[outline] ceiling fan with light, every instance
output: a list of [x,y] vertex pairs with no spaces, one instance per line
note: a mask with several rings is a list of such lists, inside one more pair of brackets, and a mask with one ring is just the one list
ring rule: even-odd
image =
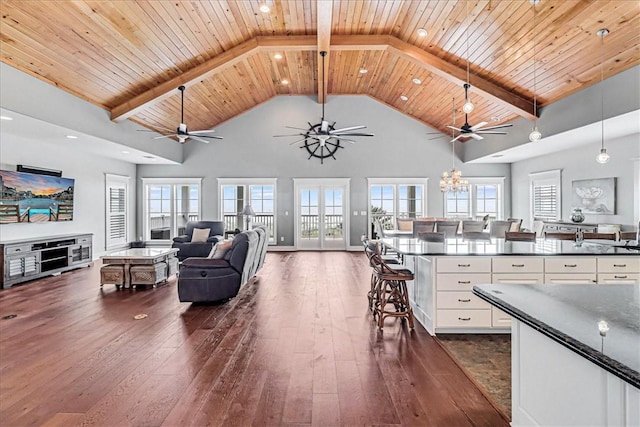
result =
[[[213,129],[205,130],[189,131],[187,126],[184,122],[184,96],[185,86],[179,86],[178,89],[181,93],[181,122],[175,130],[162,127],[157,127],[172,133],[166,133],[161,136],[154,137],[153,139],[173,138],[177,138],[180,143],[182,144],[186,143],[189,139],[192,139],[204,143],[209,143],[209,139],[216,139],[220,140],[224,138],[220,136],[207,135],[216,131]],[[154,130],[142,130],[140,131],[157,132]]]
[[[451,140],[451,143],[462,138],[472,138],[476,140],[480,140],[485,139],[481,136],[485,134],[502,135],[506,135],[508,132],[500,131],[496,131],[496,130],[514,126],[511,124],[505,124],[487,127],[484,127],[489,123],[484,121],[472,126],[468,122],[468,115],[465,111],[465,123],[459,128],[449,125],[446,127],[461,132],[458,136]],[[468,99],[468,90],[470,86],[468,83],[464,83],[465,95],[465,99]]]
[[[309,154],[308,160],[314,157],[320,159],[321,163],[328,157],[335,159],[335,153],[341,148],[345,148],[341,144],[342,141],[353,143],[357,142],[352,137],[364,136],[371,137],[375,135],[371,133],[367,133],[353,132],[367,127],[363,125],[353,126],[343,128],[335,129],[336,122],[331,123],[325,119],[325,101],[323,98],[322,107],[322,115],[321,122],[316,124],[308,123],[309,129],[287,126],[286,128],[302,131],[298,133],[282,135],[274,135],[274,137],[287,137],[294,136],[303,137],[289,144],[304,143],[300,148],[306,149]],[[322,78],[324,94],[324,59],[327,54],[327,51],[321,51],[323,75]]]

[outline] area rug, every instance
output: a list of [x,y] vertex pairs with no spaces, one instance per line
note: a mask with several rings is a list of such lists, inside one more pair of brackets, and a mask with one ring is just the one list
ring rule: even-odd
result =
[[510,420],[511,416],[511,336],[507,334],[439,334],[436,339],[456,362],[476,384],[493,404],[499,410]]

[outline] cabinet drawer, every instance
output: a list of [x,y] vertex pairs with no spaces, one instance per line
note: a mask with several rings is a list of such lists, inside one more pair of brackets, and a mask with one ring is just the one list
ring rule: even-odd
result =
[[494,306],[491,307],[492,313],[491,311],[492,317],[492,327],[510,327],[512,322],[511,321],[511,316]]
[[13,246],[9,246],[5,247],[5,251],[7,255],[24,253],[31,252],[31,246],[32,245],[28,244],[27,245]]
[[437,294],[437,305],[438,309],[489,309],[491,305],[468,291],[463,291],[459,292],[455,291],[439,291]]
[[436,286],[437,290],[460,291],[471,291],[474,285],[481,284],[491,284],[491,274],[487,273],[481,273],[477,274],[437,274],[437,284]]
[[545,273],[571,273],[575,272],[584,273],[596,273],[596,258],[588,257],[569,257],[559,256],[561,257],[547,258],[545,260]]
[[597,276],[598,284],[640,284],[640,273],[599,273]]
[[492,283],[497,284],[540,284],[544,283],[544,274],[540,273],[527,273],[523,274],[507,273],[501,273],[497,274],[492,274]]
[[479,309],[475,310],[471,309],[451,310],[443,309],[441,310],[437,310],[437,327],[444,328],[448,328],[452,327],[459,328],[481,328],[483,327],[490,328],[492,319],[491,314],[491,309]]
[[601,257],[597,259],[597,268],[599,273],[615,273],[619,272],[634,273],[640,273],[640,257],[635,257],[630,256],[626,257],[620,257],[616,258],[608,257]]
[[468,273],[491,272],[491,257],[467,257],[463,258],[457,257],[443,257],[437,259],[437,272],[462,273]]
[[565,274],[553,273],[551,274],[545,274],[545,283],[552,284],[596,284],[596,273],[583,273]]
[[542,273],[544,270],[544,259],[540,257],[536,258],[528,257],[494,257],[492,263],[494,273]]

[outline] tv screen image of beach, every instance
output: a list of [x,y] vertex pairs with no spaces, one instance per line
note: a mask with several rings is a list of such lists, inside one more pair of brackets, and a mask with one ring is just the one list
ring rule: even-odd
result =
[[0,201],[0,223],[18,223],[62,221],[71,221],[73,216],[74,179],[29,173],[0,170],[0,186],[1,190]]

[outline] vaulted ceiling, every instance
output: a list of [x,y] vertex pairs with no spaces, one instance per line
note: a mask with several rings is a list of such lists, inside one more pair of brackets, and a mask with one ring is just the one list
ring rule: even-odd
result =
[[[316,95],[321,103],[325,94],[366,94],[445,133],[450,122],[452,97],[461,108],[468,68],[474,107],[469,122],[490,121],[501,124],[519,117],[534,118],[534,83],[538,108],[547,105],[601,81],[601,62],[605,79],[640,63],[640,2],[633,0],[541,0],[534,8],[529,0],[442,0],[420,1],[380,0],[333,0],[89,1],[1,0],[0,60],[110,111],[113,121],[128,119],[151,128],[175,128],[180,119],[180,85],[185,85],[185,121],[191,129],[209,129],[277,95]],[[319,51],[327,51],[324,86]],[[603,27],[611,32],[603,41],[595,33]],[[420,28],[427,30],[427,35],[418,35]],[[259,10],[266,5],[269,12]]]

